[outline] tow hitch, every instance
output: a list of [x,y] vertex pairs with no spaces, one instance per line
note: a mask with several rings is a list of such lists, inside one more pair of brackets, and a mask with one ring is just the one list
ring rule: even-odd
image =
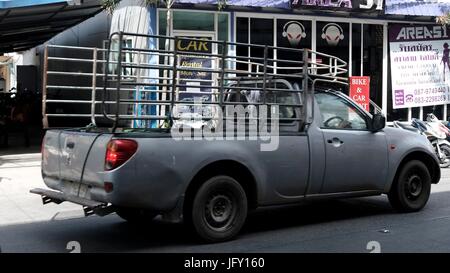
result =
[[76,196],[64,194],[65,193],[44,189],[37,188],[30,190],[30,193],[41,195],[43,204],[54,203],[59,204],[66,201],[81,205],[83,207],[84,215],[89,216],[95,214],[100,216],[104,216],[109,214],[115,212],[115,208],[112,206],[105,203],[95,201],[83,198]]

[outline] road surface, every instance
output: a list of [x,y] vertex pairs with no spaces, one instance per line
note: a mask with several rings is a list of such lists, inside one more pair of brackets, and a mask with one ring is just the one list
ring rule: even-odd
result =
[[[258,252],[364,252],[376,251],[387,252],[450,252],[450,169],[444,169],[440,184],[432,186],[432,194],[426,208],[419,213],[400,214],[393,211],[385,196],[311,203],[293,207],[258,211],[249,216],[248,222],[238,238],[234,241],[217,244],[202,244],[181,224],[169,224],[157,219],[151,225],[135,225],[127,223],[114,214],[105,217],[91,216],[86,218],[81,217],[80,208],[70,204],[59,208],[70,216],[64,217],[31,218],[26,221],[0,223],[0,247],[3,252],[70,252],[72,243],[79,244],[81,252],[179,252],[188,253],[243,252],[247,253]],[[33,207],[28,209],[29,205],[17,208],[27,215],[32,215],[34,211],[44,211],[49,209],[34,201]],[[57,215],[58,206],[52,205],[48,215]],[[8,195],[8,188],[2,187],[3,195]],[[5,199],[1,202],[5,205],[9,200]],[[24,171],[27,167],[19,167]],[[39,168],[33,165],[29,168]]]

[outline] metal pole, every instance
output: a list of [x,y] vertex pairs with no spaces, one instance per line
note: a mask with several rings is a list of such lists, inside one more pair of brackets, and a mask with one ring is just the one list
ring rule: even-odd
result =
[[173,125],[173,117],[172,117],[175,101],[176,89],[177,81],[176,83],[177,75],[177,66],[178,58],[177,54],[178,50],[178,42],[179,38],[177,37],[175,37],[174,42],[174,51],[173,60],[172,81],[171,100],[171,106],[169,115],[170,119],[170,127],[174,126]]
[[95,126],[96,126],[95,115],[96,103],[96,88],[97,68],[97,48],[94,48],[93,51],[93,63],[92,70],[93,68],[92,75],[92,88],[91,107],[91,123]]
[[118,78],[117,76],[116,92],[117,90],[116,99],[116,110],[114,123],[112,131],[113,131],[114,133],[117,128],[119,119],[120,103],[120,91],[121,87],[122,67],[122,52],[123,46],[122,44],[123,34],[121,31],[119,34],[118,59],[117,72]]
[[[137,84],[139,84],[141,80],[141,74],[140,76],[141,70],[140,66],[141,64],[141,59],[140,61],[141,56],[141,52],[138,52],[137,61],[137,67],[136,72],[137,78],[136,76],[137,82]],[[136,101],[142,100],[141,99],[141,87],[143,90],[144,86],[141,86],[137,85],[135,91],[136,97]],[[138,102],[136,102],[135,107],[135,116],[138,117],[140,116],[141,104]],[[142,123],[144,122],[139,122],[137,119],[136,121],[132,121],[134,122],[132,126],[134,129],[134,126],[142,126]],[[147,128],[147,123],[145,122],[146,123],[145,127]]]
[[48,60],[48,46],[45,46],[44,53],[43,75],[43,79],[42,96],[42,116],[43,128],[48,128],[48,118],[46,112],[47,89],[47,80]]
[[[312,122],[312,108],[313,102],[308,86],[309,88],[308,79],[309,81],[308,70],[308,65],[309,51],[308,49],[304,49],[303,54],[303,79],[302,88],[305,95],[306,100],[305,105],[305,115],[307,124],[313,123]],[[310,116],[310,111],[311,111],[311,115]],[[309,108],[311,107],[311,110]]]
[[221,108],[222,106],[224,90],[224,83],[225,71],[225,67],[226,51],[226,41],[223,41],[222,44],[222,57],[221,70],[220,75],[221,73],[220,80],[220,87],[219,100],[219,104]]
[[264,50],[264,58],[263,75],[263,104],[266,104],[266,85],[267,67],[268,51],[268,47],[269,46],[265,45]]

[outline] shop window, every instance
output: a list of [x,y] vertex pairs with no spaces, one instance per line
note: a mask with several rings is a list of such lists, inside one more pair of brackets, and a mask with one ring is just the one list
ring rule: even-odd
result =
[[173,11],[173,28],[179,30],[186,30],[209,31],[215,31],[214,22],[214,13],[204,12],[179,11]]
[[[173,29],[176,30],[215,31],[215,26],[214,22],[215,18],[215,13],[203,12],[181,11],[173,11]],[[228,35],[229,15],[225,13],[217,14],[218,18],[218,40],[228,40]],[[159,35],[166,35],[167,19],[167,11],[162,9],[159,13]]]
[[228,14],[218,14],[218,40],[224,41],[228,41],[229,23],[229,18]]
[[428,114],[432,113],[439,119],[443,119],[447,120],[447,117],[443,117],[443,105],[432,105],[434,106],[429,106],[423,107],[423,115],[422,120],[426,120]]
[[[112,62],[109,66],[108,72],[109,74],[118,75],[118,66],[117,61],[118,63],[119,49],[119,40],[112,40],[111,48],[110,61],[111,62]],[[132,63],[133,61],[133,54],[130,52],[127,53],[125,49],[122,53],[122,65],[128,65]],[[123,40],[122,41],[122,47],[123,49],[132,48],[132,40],[130,39],[125,39]],[[124,76],[129,75],[133,75],[133,69],[130,67],[123,67],[122,70],[121,75]]]
[[351,76],[361,76],[362,53],[361,36],[362,24],[353,23],[352,26],[352,67]]
[[[173,30],[204,31],[216,31],[214,25],[215,16],[217,16],[218,23],[217,30],[217,40],[228,41],[229,25],[229,15],[225,13],[219,13],[219,14],[204,12],[180,11],[173,11]],[[166,35],[167,27],[167,11],[162,9],[159,13],[159,27],[158,31],[159,35]],[[164,48],[165,43],[165,39],[159,39],[159,47]],[[220,46],[218,49],[220,55],[222,51]]]
[[383,25],[375,25],[363,24],[363,31],[363,75],[366,76],[370,76],[370,97],[377,105],[381,105],[382,101],[382,75],[383,53]]
[[[249,42],[249,18],[245,17],[238,17],[236,20],[237,28],[236,37],[236,41],[237,43],[248,44]],[[236,65],[236,69],[242,71],[248,71],[248,63],[247,65],[248,60],[244,58],[238,58],[237,61]],[[242,46],[238,45],[237,47],[236,45],[236,55],[239,56],[244,56],[248,57],[249,54],[247,46]]]
[[[250,43],[257,45],[266,45],[273,46],[274,34],[273,19],[250,18]],[[264,47],[250,47],[250,56],[254,58],[264,58]],[[273,49],[268,49],[268,58],[273,60]],[[258,70],[256,66],[252,66],[252,71],[255,72],[263,72]],[[267,64],[273,67],[273,62],[268,61]],[[272,72],[271,69],[267,69],[268,74]],[[260,60],[256,62],[262,63],[264,61]],[[257,67],[260,68],[260,66]]]
[[294,48],[299,49],[303,48],[307,48],[311,49],[311,36],[312,38],[311,29],[311,21],[290,20],[284,19],[277,19],[277,46],[279,47]]
[[[316,50],[319,52],[335,56],[347,62],[349,61],[349,23],[319,22],[318,20],[316,28],[317,30],[316,42],[317,46]],[[321,61],[321,57],[317,57],[317,62]]]
[[[237,28],[236,39],[238,43],[273,46],[274,34],[273,19],[250,18],[237,17]],[[264,58],[264,47],[253,46],[249,48],[248,46],[237,46],[237,56],[252,57],[252,62],[257,62],[261,63],[264,61],[256,58]],[[263,72],[258,70],[260,66],[246,64],[250,61],[248,58],[238,58],[237,69],[242,71]],[[273,59],[273,49],[268,49],[268,59]],[[268,61],[269,66],[273,66],[273,61]],[[271,73],[272,69],[268,69],[267,72]]]
[[[228,37],[229,27],[229,18],[228,14],[218,14],[218,24],[217,39],[220,41],[229,41]],[[218,54],[222,54],[222,46],[219,46],[218,49]],[[228,50],[226,47],[225,50]]]
[[[277,19],[277,29],[276,33],[277,37],[277,47],[289,48],[302,49],[304,48],[311,49],[312,46],[311,21],[289,20],[281,19]],[[302,64],[295,64],[284,62],[284,64],[282,60],[295,61],[302,61],[302,57],[300,53],[288,50],[277,50],[277,60],[280,60],[277,64],[277,67],[289,66],[291,67],[296,66],[300,67]],[[276,73],[283,74],[288,74],[301,72],[301,70],[288,70],[278,69]]]
[[[167,29],[167,12],[165,11],[160,11],[159,14],[159,19],[158,23],[159,27],[158,31],[159,35],[166,35]],[[159,39],[159,48],[162,49],[165,47],[166,39]]]

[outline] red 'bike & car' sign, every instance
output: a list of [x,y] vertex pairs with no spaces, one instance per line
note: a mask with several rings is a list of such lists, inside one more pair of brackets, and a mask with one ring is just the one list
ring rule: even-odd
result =
[[369,111],[370,93],[370,77],[368,76],[354,76],[350,77],[350,98],[368,111]]

